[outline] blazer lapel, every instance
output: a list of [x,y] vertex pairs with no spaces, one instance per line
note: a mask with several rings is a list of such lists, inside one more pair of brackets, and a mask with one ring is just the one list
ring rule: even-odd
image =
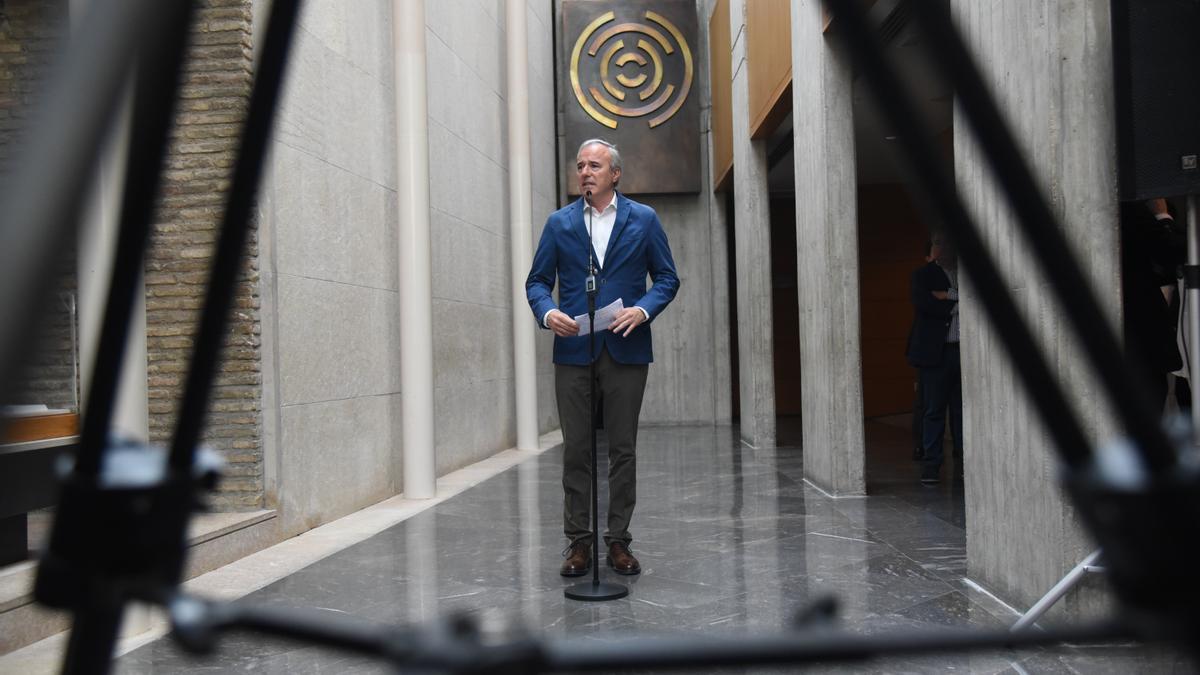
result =
[[609,267],[611,262],[615,259],[613,255],[615,248],[620,236],[627,224],[631,209],[628,198],[623,198],[618,193],[617,202],[617,213],[613,228],[606,251],[604,267]]
[[572,213],[571,220],[572,230],[579,240],[580,244],[583,248],[585,255],[590,251],[592,246],[584,215],[586,208],[586,203],[582,197],[576,202]]

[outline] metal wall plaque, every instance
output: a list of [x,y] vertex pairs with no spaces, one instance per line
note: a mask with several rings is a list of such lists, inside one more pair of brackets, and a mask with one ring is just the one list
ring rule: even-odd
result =
[[617,144],[624,165],[619,189],[630,194],[667,193],[693,193],[701,191],[701,152],[698,97],[697,18],[695,0],[624,0],[618,3],[593,0],[562,0],[560,7],[563,33],[559,43],[560,104],[565,112],[565,140],[571,171],[567,182],[569,194],[579,194],[574,175],[574,152],[584,140],[598,137]]

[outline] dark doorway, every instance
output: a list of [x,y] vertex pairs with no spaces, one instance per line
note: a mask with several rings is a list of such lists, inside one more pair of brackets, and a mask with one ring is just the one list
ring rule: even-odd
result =
[[[905,354],[913,317],[909,282],[914,271],[926,264],[927,242],[937,226],[918,205],[916,193],[910,186],[906,161],[899,154],[896,132],[885,120],[864,81],[855,80],[853,92],[859,247],[859,267],[863,401],[866,454],[865,476],[868,494],[889,494],[917,501],[951,522],[961,522],[964,513],[961,462],[950,449],[950,431],[946,431],[946,461],[940,486],[929,488],[918,483],[920,466],[914,459],[919,412],[915,385],[918,373],[906,363]],[[948,170],[953,171],[953,92],[933,76],[920,45],[920,35],[909,25],[905,2],[891,1],[879,5],[880,30],[889,59],[901,74],[906,90],[915,97]]]
[[772,301],[775,394],[777,426],[777,446],[800,446],[802,442],[802,397],[797,268],[795,194],[773,195],[770,200]]
[[794,163],[794,139],[792,117],[788,114],[767,142],[772,294],[773,342],[773,371],[775,386],[776,426],[776,442],[778,446],[802,446],[803,402],[802,396],[798,284]]

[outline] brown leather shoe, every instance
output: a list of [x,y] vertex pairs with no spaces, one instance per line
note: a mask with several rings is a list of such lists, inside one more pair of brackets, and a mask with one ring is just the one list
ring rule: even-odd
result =
[[634,575],[639,574],[641,570],[639,562],[631,553],[626,543],[622,541],[614,541],[609,546],[609,551],[607,559],[608,564],[619,574],[626,575]]
[[565,577],[575,577],[584,575],[590,570],[592,558],[591,547],[587,542],[579,541],[570,545],[564,553],[566,557],[560,569],[560,574]]

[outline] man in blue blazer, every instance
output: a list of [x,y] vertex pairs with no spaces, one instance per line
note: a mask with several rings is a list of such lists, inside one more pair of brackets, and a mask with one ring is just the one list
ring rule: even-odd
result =
[[[641,566],[629,550],[629,525],[636,501],[636,441],[638,421],[649,364],[653,360],[650,324],[676,296],[679,282],[666,234],[654,210],[617,192],[621,171],[620,153],[613,144],[594,138],[580,145],[576,168],[580,191],[585,197],[549,215],[526,282],[527,298],[538,324],[554,332],[555,390],[564,441],[564,531],[570,543],[560,572],[564,577],[587,574],[592,560],[590,530],[590,365],[594,359],[609,448],[609,511],[604,539],[608,548],[608,563],[620,574],[638,574]],[[579,335],[579,326],[572,317],[588,313],[586,284],[594,277],[598,310],[620,298],[624,306],[611,326],[595,335],[595,354],[589,354],[589,337]],[[558,302],[551,295],[557,278]]]

